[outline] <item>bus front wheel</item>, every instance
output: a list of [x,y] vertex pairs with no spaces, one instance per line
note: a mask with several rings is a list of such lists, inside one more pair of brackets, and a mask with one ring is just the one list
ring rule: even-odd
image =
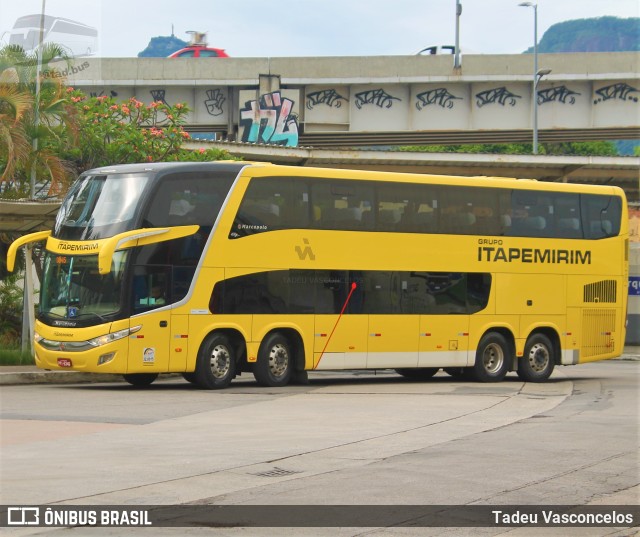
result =
[[157,379],[158,375],[157,373],[139,373],[135,374],[124,374],[123,377],[125,381],[134,386],[139,387],[143,387],[148,386],[154,382]]
[[553,346],[548,337],[539,333],[529,337],[525,345],[524,355],[518,361],[517,373],[520,379],[527,382],[543,382],[549,378],[554,368],[555,364]]
[[254,366],[253,373],[256,380],[260,385],[270,387],[278,387],[285,386],[289,381],[291,377],[293,368],[293,357],[291,351],[291,345],[287,338],[276,332],[267,336],[261,343],[258,353],[257,361]]
[[228,387],[235,376],[236,370],[236,363],[235,354],[233,348],[228,339],[224,334],[214,334],[207,337],[201,347],[197,359],[196,367],[193,378],[196,384],[201,387],[207,389],[220,389]]
[[498,382],[503,380],[508,371],[510,355],[510,347],[506,339],[502,334],[495,332],[489,332],[482,337],[477,349],[475,363],[473,367],[468,370],[471,377],[475,380],[481,382]]

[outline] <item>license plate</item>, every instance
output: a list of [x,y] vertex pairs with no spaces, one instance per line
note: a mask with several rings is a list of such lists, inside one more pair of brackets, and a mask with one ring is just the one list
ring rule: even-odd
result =
[[57,361],[57,363],[59,367],[72,367],[72,362],[70,359],[64,358],[58,358]]

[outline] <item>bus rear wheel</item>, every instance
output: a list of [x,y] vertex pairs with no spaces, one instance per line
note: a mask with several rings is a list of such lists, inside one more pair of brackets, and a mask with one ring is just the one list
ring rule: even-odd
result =
[[555,364],[555,360],[553,346],[548,337],[539,333],[529,337],[526,343],[523,357],[519,359],[518,364],[517,373],[520,379],[527,382],[542,382],[548,379],[553,371]]
[[267,336],[261,343],[258,353],[257,361],[254,366],[253,373],[256,380],[260,385],[270,387],[278,387],[285,386],[290,380],[293,368],[293,359],[290,342],[281,334],[276,332]]
[[196,384],[201,387],[207,389],[220,389],[228,387],[235,376],[236,370],[236,363],[235,354],[232,346],[226,336],[218,333],[209,335],[203,343],[198,354],[195,372],[193,377]]
[[124,374],[123,377],[125,381],[134,386],[141,387],[149,386],[151,384],[157,379],[158,375],[157,373],[138,373],[136,374]]
[[424,368],[406,368],[394,369],[397,373],[406,378],[414,380],[426,380],[433,377],[439,370],[439,368],[432,368],[426,367]]
[[489,332],[482,337],[477,349],[475,363],[473,367],[467,370],[472,379],[481,382],[498,382],[502,381],[508,372],[510,352],[510,347],[506,339],[502,334],[495,332]]

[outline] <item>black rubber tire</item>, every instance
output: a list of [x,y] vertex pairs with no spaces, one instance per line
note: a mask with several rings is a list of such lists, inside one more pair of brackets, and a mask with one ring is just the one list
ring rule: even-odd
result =
[[415,380],[427,380],[433,377],[439,370],[439,368],[429,367],[425,367],[421,368],[405,368],[395,369],[396,372],[402,376],[408,379]]
[[208,336],[202,344],[198,353],[195,372],[193,373],[195,384],[205,389],[222,389],[228,387],[236,375],[236,370],[237,362],[234,350],[228,339],[224,334],[218,333],[213,333]]
[[266,336],[262,342],[258,351],[257,362],[254,364],[253,373],[256,380],[260,385],[270,387],[279,387],[287,385],[291,378],[293,370],[293,356],[291,350],[291,345],[288,339],[278,332],[274,332]]
[[197,384],[197,380],[196,377],[195,372],[188,372],[190,373],[184,372],[186,373],[182,373],[183,378],[190,383],[195,384]]
[[548,337],[540,333],[530,335],[525,345],[524,355],[518,361],[517,373],[519,378],[526,382],[544,382],[549,378],[555,366],[555,355],[554,348]]
[[145,387],[150,385],[157,379],[158,375],[157,373],[137,373],[135,374],[124,374],[123,377],[125,381],[134,386],[139,387]]
[[503,380],[507,373],[509,368],[509,362],[511,358],[511,351],[510,346],[504,336],[496,332],[488,332],[481,339],[477,349],[474,367],[466,369],[473,380],[480,382],[499,382]]

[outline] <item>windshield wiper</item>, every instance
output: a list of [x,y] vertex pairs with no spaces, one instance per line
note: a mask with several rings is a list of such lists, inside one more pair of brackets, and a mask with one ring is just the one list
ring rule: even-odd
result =
[[75,319],[79,319],[80,317],[87,316],[94,316],[104,323],[109,322],[106,318],[94,312],[88,312],[84,313],[81,313],[72,318]]

